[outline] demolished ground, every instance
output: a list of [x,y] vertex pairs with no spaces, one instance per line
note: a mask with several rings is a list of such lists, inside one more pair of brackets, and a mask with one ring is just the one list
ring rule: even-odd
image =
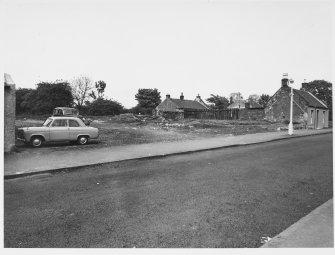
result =
[[[98,141],[93,141],[89,144],[85,146],[70,145],[66,143],[61,146],[58,144],[50,144],[43,147],[44,149],[53,150],[57,150],[84,149],[88,147],[94,147],[98,148],[102,147],[161,142],[179,141],[220,136],[231,136],[267,132],[272,132],[281,130],[287,128],[287,125],[279,123],[272,123],[265,121],[249,121],[192,119],[176,120],[166,119],[162,117],[156,117],[145,115],[136,115],[128,113],[115,116],[98,116],[90,117],[93,121],[90,126],[99,128],[100,135]],[[48,116],[29,117],[19,116],[16,121],[16,128],[30,126],[41,126]],[[31,150],[30,147],[21,142],[16,141],[17,152]],[[295,129],[303,127],[300,125],[295,125]]]

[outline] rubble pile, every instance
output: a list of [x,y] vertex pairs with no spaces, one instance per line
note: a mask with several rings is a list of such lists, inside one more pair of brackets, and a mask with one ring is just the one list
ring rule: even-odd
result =
[[113,121],[129,123],[135,122],[139,122],[141,121],[138,117],[133,114],[129,113],[125,113],[127,114],[122,114],[111,117],[110,120]]

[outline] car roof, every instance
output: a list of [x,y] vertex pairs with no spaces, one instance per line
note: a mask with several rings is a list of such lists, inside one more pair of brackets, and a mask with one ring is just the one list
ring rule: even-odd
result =
[[70,109],[77,110],[75,108],[67,107],[57,107],[53,109]]
[[48,118],[53,119],[76,119],[76,120],[80,119],[80,118],[73,116],[52,116]]

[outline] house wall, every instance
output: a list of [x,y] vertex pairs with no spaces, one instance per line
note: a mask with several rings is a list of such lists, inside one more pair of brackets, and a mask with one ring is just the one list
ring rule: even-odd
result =
[[245,109],[240,109],[238,115],[238,119],[241,120],[263,120],[265,116],[265,112],[264,109],[250,108],[243,108]]
[[307,127],[309,128],[313,128],[317,129],[326,128],[328,127],[329,114],[329,110],[325,109],[324,109],[309,107],[308,110],[308,120]]
[[15,146],[15,108],[16,104],[15,93],[15,86],[14,84],[8,85],[5,84],[4,89],[4,151],[7,152],[12,151]]
[[[265,109],[265,118],[270,121],[279,122],[290,121],[290,87],[283,87],[277,91],[273,97],[269,101]],[[307,112],[308,107],[305,101],[298,95],[294,93],[293,100],[294,100],[293,107],[293,122],[304,123],[304,112]]]
[[169,119],[176,120],[184,119],[184,111],[182,110],[178,110],[178,109],[175,111],[164,111],[156,110],[156,111],[155,115],[157,116],[161,116],[165,118],[165,119]]

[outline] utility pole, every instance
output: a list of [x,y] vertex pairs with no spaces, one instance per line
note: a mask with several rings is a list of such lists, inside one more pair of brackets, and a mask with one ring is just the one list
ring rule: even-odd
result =
[[[291,85],[290,101],[290,122],[288,128],[288,133],[289,135],[293,135],[293,88]],[[289,81],[292,85],[294,81],[294,80],[290,79]]]

